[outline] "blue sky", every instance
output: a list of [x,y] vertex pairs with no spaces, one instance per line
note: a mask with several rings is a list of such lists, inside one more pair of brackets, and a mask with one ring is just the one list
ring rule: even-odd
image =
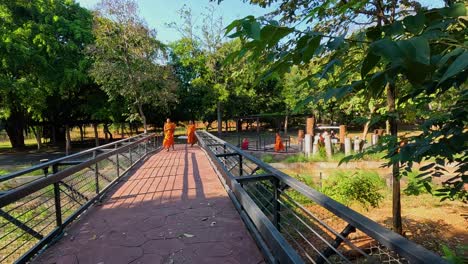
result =
[[[257,6],[246,3],[242,0],[223,0],[218,6],[217,1],[201,0],[137,0],[139,5],[141,14],[151,28],[156,29],[158,39],[166,43],[174,41],[180,38],[180,34],[175,30],[170,28],[165,24],[173,22],[180,23],[180,18],[177,12],[185,5],[191,8],[194,19],[198,19],[198,23],[202,22],[201,15],[210,4],[216,7],[216,14],[223,17],[223,22],[225,26],[229,24],[233,20],[244,17],[248,15],[261,16],[274,9],[264,9]],[[419,0],[424,6],[433,7],[438,7],[443,6],[443,0]],[[80,5],[89,9],[93,9],[100,0],[76,0]]]
[[[138,0],[141,14],[151,28],[156,29],[158,39],[166,43],[179,39],[180,35],[177,31],[166,26],[167,23],[176,22],[181,22],[177,12],[180,9],[185,5],[191,8],[194,18],[199,18],[197,22],[201,23],[201,15],[205,10],[208,5],[214,5],[216,9],[216,14],[223,16],[224,25],[228,24],[233,20],[244,17],[248,15],[261,16],[268,12],[270,10],[265,9],[245,3],[241,0],[224,0],[218,6],[217,1],[211,2],[208,0]],[[81,6],[91,9],[95,7],[99,0],[77,0]]]

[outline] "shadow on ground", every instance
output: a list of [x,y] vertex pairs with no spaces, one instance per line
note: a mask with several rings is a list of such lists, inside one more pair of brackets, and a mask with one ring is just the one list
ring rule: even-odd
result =
[[182,145],[176,145],[176,151],[161,152],[149,158],[137,168],[108,194],[101,204],[93,207],[69,228],[61,239],[33,261],[33,263],[209,263],[263,263],[263,258],[236,211],[203,152],[198,148],[187,148]]

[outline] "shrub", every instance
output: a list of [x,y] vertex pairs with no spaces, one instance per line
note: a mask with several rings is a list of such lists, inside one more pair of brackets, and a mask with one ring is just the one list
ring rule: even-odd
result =
[[[420,173],[418,172],[408,172],[407,175],[407,180],[408,182],[406,188],[403,190],[404,194],[409,195],[419,195],[423,193],[428,193],[428,188],[424,185],[427,184],[432,187],[431,183],[425,179],[423,180],[422,180],[416,177]],[[428,178],[429,180],[432,178]]]
[[273,155],[269,154],[265,154],[267,155],[262,155],[261,158],[262,161],[266,163],[271,163],[275,160],[274,159]]
[[307,162],[308,160],[306,156],[302,154],[295,154],[297,155],[289,156],[284,160],[284,162],[289,163],[303,162]]
[[380,191],[385,188],[385,181],[376,172],[366,171],[361,171],[352,173],[341,171],[339,171],[328,178],[324,180],[321,191],[325,194],[342,203],[348,206],[352,203],[356,202],[363,206],[367,210],[369,206],[374,207],[378,207],[379,204],[384,198]]

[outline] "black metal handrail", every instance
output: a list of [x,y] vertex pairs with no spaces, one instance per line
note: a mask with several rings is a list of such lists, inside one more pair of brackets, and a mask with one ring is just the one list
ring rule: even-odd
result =
[[140,138],[148,136],[147,134],[140,134],[133,137],[126,138],[116,141],[100,146],[92,148],[59,158],[49,161],[38,164],[30,167],[3,175],[0,176],[0,183],[29,173],[34,171],[39,170],[53,166],[53,165],[67,160],[74,159],[85,156],[85,155],[94,153],[95,151],[99,151],[110,147],[115,148],[115,146],[121,145],[132,142]]
[[[38,170],[43,170],[45,175],[38,177],[28,176],[34,179],[26,183],[11,187],[0,196],[0,263],[5,262],[25,263],[54,239],[60,236],[64,228],[96,201],[100,200],[107,190],[116,184],[132,167],[149,154],[160,149],[161,141],[160,137],[153,134],[144,134],[118,141],[112,143],[37,165],[27,169],[4,176],[4,183]],[[48,173],[48,168],[52,166],[52,173]]]
[[202,147],[206,150],[215,166],[221,175],[229,194],[265,256],[270,263],[278,262],[283,263],[348,263],[379,263],[389,261],[393,263],[447,263],[440,256],[409,240],[397,234],[312,188],[265,163],[251,155],[205,131],[197,131],[197,136]]

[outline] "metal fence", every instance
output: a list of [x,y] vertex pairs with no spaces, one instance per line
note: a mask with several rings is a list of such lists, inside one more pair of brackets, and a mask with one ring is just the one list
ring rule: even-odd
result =
[[162,139],[154,134],[143,134],[115,142],[50,161],[45,162],[29,168],[0,177],[0,185],[3,189],[0,195],[0,263],[24,263],[32,257],[42,248],[60,235],[64,228],[96,201],[138,162],[147,156],[146,155],[159,149]]
[[214,165],[222,176],[228,193],[240,214],[269,263],[447,263],[441,257],[417,244],[393,232],[364,216],[341,204],[301,182],[287,175],[232,145],[204,131],[197,131],[197,136],[202,147],[207,151]]

